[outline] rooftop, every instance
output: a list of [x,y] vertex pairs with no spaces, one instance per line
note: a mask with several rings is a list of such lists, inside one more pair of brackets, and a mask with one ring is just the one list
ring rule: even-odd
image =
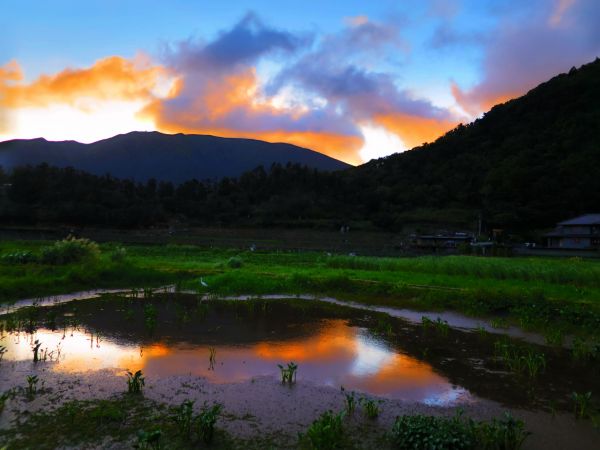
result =
[[587,214],[569,220],[557,223],[560,226],[567,226],[588,225],[600,225],[600,214]]

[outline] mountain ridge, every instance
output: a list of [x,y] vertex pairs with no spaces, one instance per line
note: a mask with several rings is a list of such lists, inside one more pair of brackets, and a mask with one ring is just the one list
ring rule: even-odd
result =
[[236,177],[261,165],[267,167],[274,163],[283,164],[299,164],[324,171],[339,170],[352,167],[345,163],[312,150],[286,143],[270,143],[254,139],[228,138],[210,135],[184,134],[167,134],[155,131],[147,132],[133,131],[90,143],[82,143],[70,140],[62,141],[49,141],[43,138],[28,139],[17,139],[0,142],[0,166],[7,170],[20,166],[45,163],[58,167],[71,167],[98,175],[110,174],[119,178],[131,178],[137,181],[145,181],[151,178],[178,183],[191,179],[216,179],[226,177]]

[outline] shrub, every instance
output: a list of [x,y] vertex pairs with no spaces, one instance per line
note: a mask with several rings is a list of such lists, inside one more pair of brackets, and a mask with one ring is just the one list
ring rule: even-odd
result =
[[347,448],[343,425],[343,419],[345,415],[343,412],[335,414],[331,411],[327,411],[311,424],[305,433],[299,435],[300,444],[301,448],[313,450],[329,450],[334,449]]
[[230,268],[235,268],[233,269],[241,268],[243,265],[243,261],[241,257],[238,256],[234,256],[228,259],[227,266]]
[[82,238],[75,238],[70,236],[63,240],[55,242],[52,246],[43,248],[41,254],[40,261],[45,264],[58,265],[67,264],[81,261],[94,259],[98,257],[100,253],[98,244],[90,240]]

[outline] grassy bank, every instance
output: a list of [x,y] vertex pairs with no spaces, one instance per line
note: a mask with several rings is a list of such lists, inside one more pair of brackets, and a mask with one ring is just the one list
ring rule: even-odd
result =
[[[600,262],[577,259],[511,258],[488,258],[460,256],[404,258],[379,258],[330,255],[324,253],[250,252],[182,246],[129,245],[118,259],[113,256],[121,248],[116,244],[103,244],[96,259],[71,264],[53,265],[36,261],[22,264],[0,263],[0,301],[102,287],[144,287],[176,282],[181,288],[224,294],[314,293],[332,295],[363,302],[423,309],[451,309],[475,315],[506,318],[524,327],[543,330],[559,328],[566,332],[597,333],[600,328]],[[51,242],[12,241],[0,243],[0,256],[22,251],[38,256]],[[201,276],[208,286],[204,287],[198,282]]]

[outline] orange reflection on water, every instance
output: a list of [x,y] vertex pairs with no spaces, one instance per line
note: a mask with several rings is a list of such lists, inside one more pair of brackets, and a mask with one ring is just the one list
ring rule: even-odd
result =
[[68,332],[41,330],[33,335],[8,336],[6,359],[19,360],[30,360],[32,356],[31,343],[37,338],[50,351],[60,347],[60,358],[53,370],[69,372],[95,370],[104,368],[142,370],[147,377],[159,378],[168,376],[189,374],[202,376],[215,383],[239,382],[258,376],[279,376],[278,364],[285,364],[292,361],[299,365],[297,381],[305,380],[338,388],[342,385],[348,389],[366,392],[378,395],[432,403],[457,400],[465,392],[457,390],[428,364],[394,350],[384,342],[371,336],[363,329],[349,326],[344,320],[327,321],[307,335],[279,339],[275,338],[236,345],[214,345],[216,353],[214,365],[209,362],[210,345],[195,343],[168,344],[157,342],[145,347],[119,342],[81,331]]

